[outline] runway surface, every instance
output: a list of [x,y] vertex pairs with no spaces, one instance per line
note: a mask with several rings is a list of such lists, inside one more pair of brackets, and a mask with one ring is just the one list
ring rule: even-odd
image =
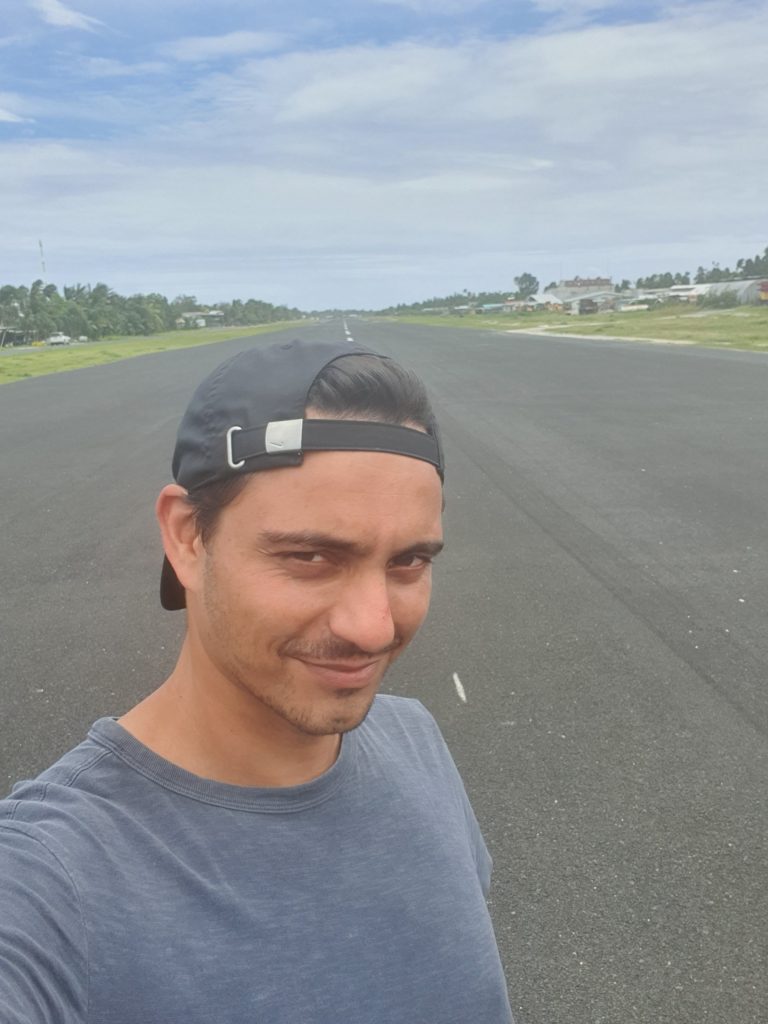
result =
[[[431,619],[385,682],[389,691],[419,697],[437,717],[459,765],[495,861],[492,913],[519,1024],[756,1024],[768,1020],[768,845],[766,838],[768,775],[768,472],[768,357],[750,353],[407,326],[351,318],[347,324],[356,341],[395,356],[426,379],[443,427],[447,462],[446,550],[437,567]],[[151,512],[155,494],[170,477],[170,458],[177,421],[198,380],[229,354],[277,339],[270,335],[151,356],[0,386],[3,485],[0,521],[2,656],[1,788],[39,771],[81,738],[94,718],[120,714],[162,680],[174,661],[183,620],[161,610],[156,597],[161,555]],[[304,337],[329,338],[343,333],[341,320],[301,329]]]

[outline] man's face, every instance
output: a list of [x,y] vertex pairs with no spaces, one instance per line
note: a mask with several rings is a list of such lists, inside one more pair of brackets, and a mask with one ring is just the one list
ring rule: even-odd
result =
[[442,545],[442,489],[436,470],[426,462],[394,454],[362,452],[321,452],[307,454],[301,466],[254,473],[239,497],[222,511],[213,537],[203,552],[199,583],[187,596],[190,631],[202,656],[211,663],[218,681],[255,699],[250,708],[256,717],[311,735],[327,735],[348,731],[363,722],[387,668],[414,636],[427,614],[431,588],[431,560]]

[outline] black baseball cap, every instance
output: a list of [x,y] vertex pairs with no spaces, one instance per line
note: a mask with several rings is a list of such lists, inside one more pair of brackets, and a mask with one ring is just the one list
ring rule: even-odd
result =
[[[354,420],[304,419],[308,393],[319,373],[332,362],[349,355],[372,355],[384,360],[390,358],[349,342],[310,342],[295,340],[246,350],[222,363],[198,386],[180,423],[172,463],[173,480],[190,492],[216,482],[267,469],[300,465],[306,451],[380,451],[403,455],[432,463],[443,480],[444,464],[437,424],[431,424],[429,433],[394,424]],[[160,592],[162,606],[170,611],[185,608],[185,591],[166,557],[162,568]]]

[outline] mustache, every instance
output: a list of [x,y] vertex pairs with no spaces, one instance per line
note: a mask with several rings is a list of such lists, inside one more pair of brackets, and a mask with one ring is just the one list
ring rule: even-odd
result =
[[372,660],[392,652],[402,645],[401,637],[396,636],[391,643],[385,647],[375,651],[367,651],[355,645],[336,638],[331,638],[313,643],[290,641],[286,642],[280,649],[280,655],[314,661],[329,662]]

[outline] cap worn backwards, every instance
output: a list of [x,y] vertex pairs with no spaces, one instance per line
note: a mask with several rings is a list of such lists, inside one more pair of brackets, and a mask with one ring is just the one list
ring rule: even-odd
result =
[[[392,424],[354,420],[304,419],[307,396],[318,374],[330,363],[345,356],[363,354],[389,358],[348,342],[307,342],[295,340],[266,347],[252,347],[221,364],[198,386],[180,423],[172,463],[173,478],[188,491],[248,473],[273,468],[300,465],[306,451],[384,451],[430,462],[443,479],[444,465],[439,435]],[[161,575],[161,604],[171,611],[185,607],[185,592],[166,557]]]

